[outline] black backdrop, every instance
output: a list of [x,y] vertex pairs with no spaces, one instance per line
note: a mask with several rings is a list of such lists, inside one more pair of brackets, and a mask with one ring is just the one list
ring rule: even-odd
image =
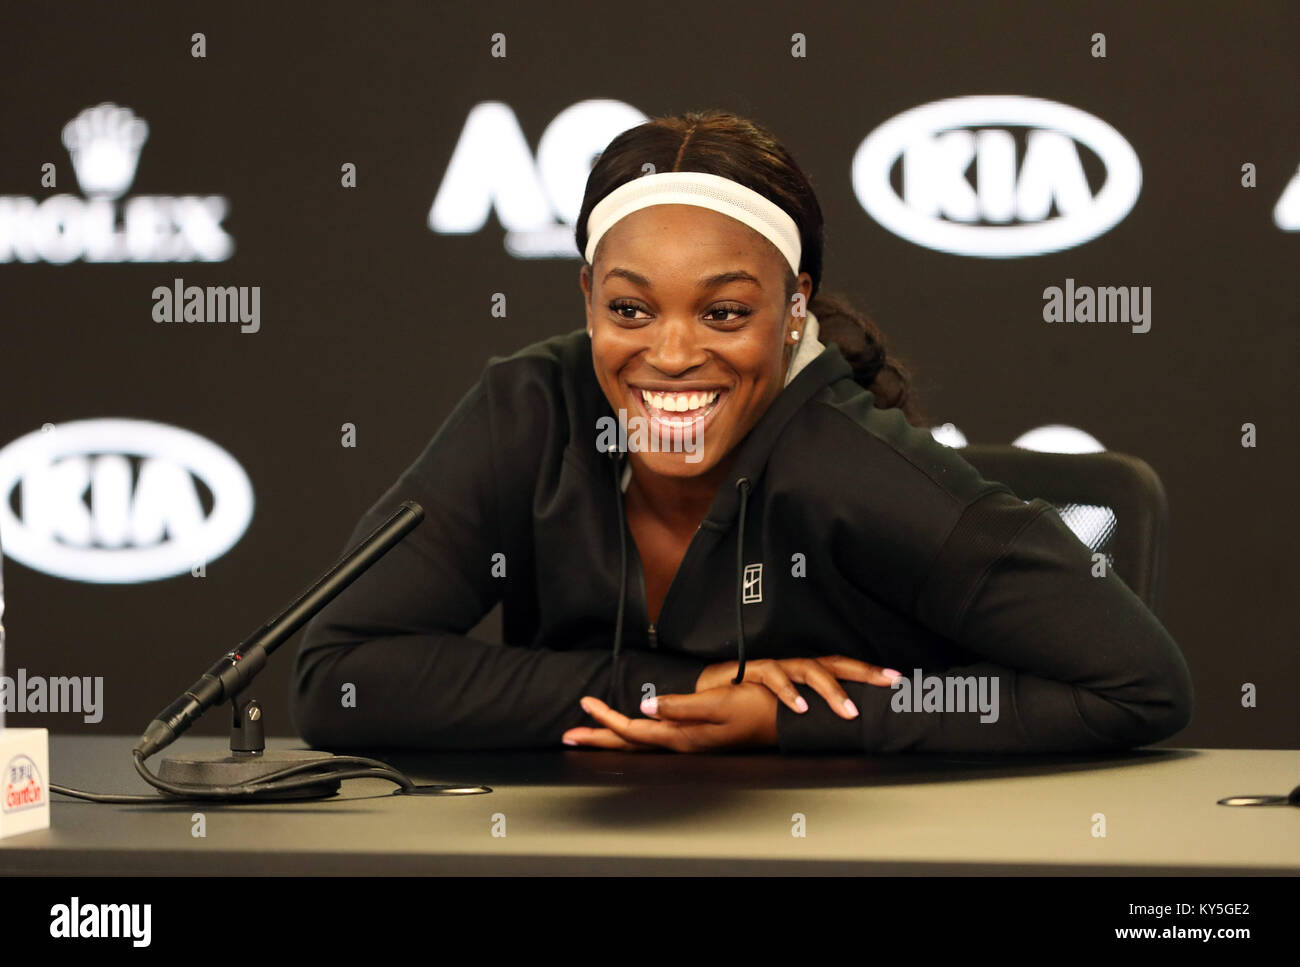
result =
[[[731,109],[772,127],[811,176],[827,219],[826,288],[846,292],[874,316],[915,371],[927,415],[957,425],[971,443],[1009,443],[1031,427],[1065,423],[1152,464],[1168,489],[1172,521],[1164,621],[1187,655],[1196,680],[1197,714],[1176,745],[1297,748],[1300,731],[1295,714],[1296,471],[1297,235],[1274,222],[1273,211],[1300,163],[1295,4],[1120,4],[793,5],[754,0],[745,3],[569,4],[7,4],[0,44],[7,81],[0,107],[0,195],[11,197],[9,222],[0,219],[0,446],[47,424],[111,416],[179,426],[223,447],[247,472],[256,506],[248,531],[198,579],[188,573],[141,583],[86,583],[5,559],[7,674],[104,676],[104,716],[96,725],[75,714],[9,715],[8,723],[71,731],[137,732],[161,706],[331,564],[357,518],[415,456],[491,356],[583,324],[576,258],[513,258],[496,214],[474,233],[439,234],[427,218],[470,112],[485,101],[509,105],[532,152],[554,117],[578,102],[609,97],[651,115],[708,107]],[[867,215],[854,192],[849,167],[861,140],[890,118],[922,104],[977,93],[1039,97],[1088,112],[1118,129],[1140,158],[1143,187],[1132,211],[1101,237],[1056,252],[1002,259],[950,254],[902,239]],[[129,108],[150,127],[127,195],[221,195],[234,254],[220,262],[57,264],[14,257],[14,197],[83,196],[60,135],[66,121],[105,100]],[[1065,282],[1152,287],[1152,327],[1046,325],[1042,290]],[[261,328],[154,323],[152,289],[181,277],[188,285],[261,286]],[[269,735],[290,730],[285,698],[294,639],[261,678]],[[1258,686],[1258,708],[1241,707],[1246,682]],[[1242,447],[1242,423],[1257,426],[1258,446]],[[341,165],[356,164],[356,188],[341,186]],[[40,184],[44,163],[56,165],[57,189]],[[356,425],[357,446],[340,445],[342,424]],[[807,57],[790,56],[794,33],[806,36]],[[506,317],[491,314],[493,293],[506,294]],[[193,33],[205,34],[206,57],[192,57]],[[1256,166],[1257,187],[1241,185],[1245,163]],[[224,731],[224,716],[212,716],[197,731]],[[505,35],[506,57],[491,57],[495,33]],[[1106,57],[1092,56],[1096,32],[1106,35]]]

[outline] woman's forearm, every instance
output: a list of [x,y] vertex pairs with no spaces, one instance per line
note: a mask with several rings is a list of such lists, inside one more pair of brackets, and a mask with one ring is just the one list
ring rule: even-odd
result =
[[[956,643],[964,657],[948,668],[923,667],[918,690],[915,669],[902,652],[882,656],[905,676],[893,690],[845,682],[845,687],[862,714],[849,722],[823,712],[804,688],[811,712],[800,715],[782,707],[777,723],[783,751],[835,748],[885,752],[908,751],[1063,752],[1127,748],[1162,740],[1181,730],[1190,720],[1194,699],[1191,677],[1179,647],[1161,623],[1113,571],[1096,575],[1091,553],[1044,502],[1023,503],[1013,495],[997,491],[974,503],[964,516],[967,527],[1004,538],[983,544],[1000,548],[981,568],[969,548],[982,542],[958,540],[935,563],[935,581],[918,595],[917,618]],[[969,559],[959,568],[944,556],[961,553]],[[976,575],[963,583],[961,573]]]
[[610,703],[625,715],[637,715],[646,682],[662,693],[688,691],[705,663],[683,656],[626,649],[620,656],[616,680],[611,649],[592,648],[558,651],[492,644],[452,633],[394,635],[334,644],[323,630],[307,646],[297,664],[291,707],[296,730],[311,745],[332,748],[412,748],[436,750],[558,747],[564,730],[592,723],[578,704],[583,695],[613,696]]

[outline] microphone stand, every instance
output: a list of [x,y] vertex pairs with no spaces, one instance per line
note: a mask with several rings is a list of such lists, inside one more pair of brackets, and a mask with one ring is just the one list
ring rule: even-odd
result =
[[[158,771],[159,780],[172,784],[215,786],[233,786],[249,783],[289,765],[295,765],[315,760],[323,762],[335,758],[332,753],[314,750],[266,750],[262,722],[262,709],[257,700],[240,693],[232,697],[233,717],[230,733],[230,754],[226,756],[211,755],[169,756],[163,759]],[[341,780],[325,776],[320,782],[298,788],[260,794],[253,798],[260,800],[310,799],[333,795],[340,790]]]
[[[141,771],[144,760],[172,743],[208,709],[229,699],[233,711],[229,755],[169,756],[162,762],[156,784],[167,796],[205,795],[206,789],[241,787],[288,768],[318,761],[323,765],[336,758],[332,753],[313,750],[265,750],[261,705],[245,691],[269,655],[424,519],[424,510],[414,501],[405,501],[400,509],[280,614],[238,647],[222,656],[195,684],[154,718],[133,751]],[[313,767],[293,771],[301,777],[291,788],[270,788],[231,797],[240,801],[317,798],[338,793],[340,779],[323,770],[317,782],[311,782]],[[456,785],[416,786],[403,778],[403,793],[430,795],[460,795],[490,792],[489,787]],[[214,791],[210,798],[224,798]]]

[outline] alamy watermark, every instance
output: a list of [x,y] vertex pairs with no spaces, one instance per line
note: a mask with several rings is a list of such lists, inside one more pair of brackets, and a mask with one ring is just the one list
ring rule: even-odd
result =
[[1151,327],[1151,309],[1152,291],[1150,286],[1137,287],[1109,286],[1075,286],[1074,278],[1067,278],[1065,287],[1050,286],[1043,291],[1043,321],[1050,323],[1118,322],[1132,325],[1132,333],[1147,333]]
[[254,333],[260,330],[260,286],[185,286],[182,278],[175,278],[171,286],[156,286],[150,294],[154,301],[152,317],[155,322],[239,322],[241,333]]
[[702,432],[699,428],[699,419],[686,419],[676,423],[635,415],[629,418],[625,409],[619,408],[617,417],[606,415],[597,419],[596,448],[598,452],[670,452],[685,453],[686,463],[699,463],[702,459]]
[[131,939],[133,947],[148,947],[151,942],[151,903],[98,904],[81,902],[79,897],[73,896],[67,904],[56,904],[50,908],[50,937],[58,939]]
[[102,720],[103,677],[28,676],[26,668],[18,668],[16,678],[0,674],[0,708],[7,713],[73,712],[83,714],[83,721],[88,724],[96,724]]
[[912,677],[901,676],[890,685],[895,693],[891,700],[891,709],[896,712],[980,712],[980,722],[985,724],[999,721],[999,680],[997,676],[951,676],[923,675],[921,668],[914,668]]

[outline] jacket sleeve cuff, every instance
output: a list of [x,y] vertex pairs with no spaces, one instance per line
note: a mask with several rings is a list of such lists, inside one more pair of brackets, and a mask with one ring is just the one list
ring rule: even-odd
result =
[[848,751],[861,752],[868,749],[867,734],[875,731],[866,720],[879,713],[883,705],[879,700],[872,702],[865,689],[877,687],[861,683],[841,681],[841,685],[859,710],[859,715],[852,719],[845,719],[831,709],[825,698],[811,687],[802,683],[793,683],[809,706],[808,711],[801,713],[794,711],[782,702],[778,704],[777,726],[778,732],[778,745],[781,752],[813,752]]

